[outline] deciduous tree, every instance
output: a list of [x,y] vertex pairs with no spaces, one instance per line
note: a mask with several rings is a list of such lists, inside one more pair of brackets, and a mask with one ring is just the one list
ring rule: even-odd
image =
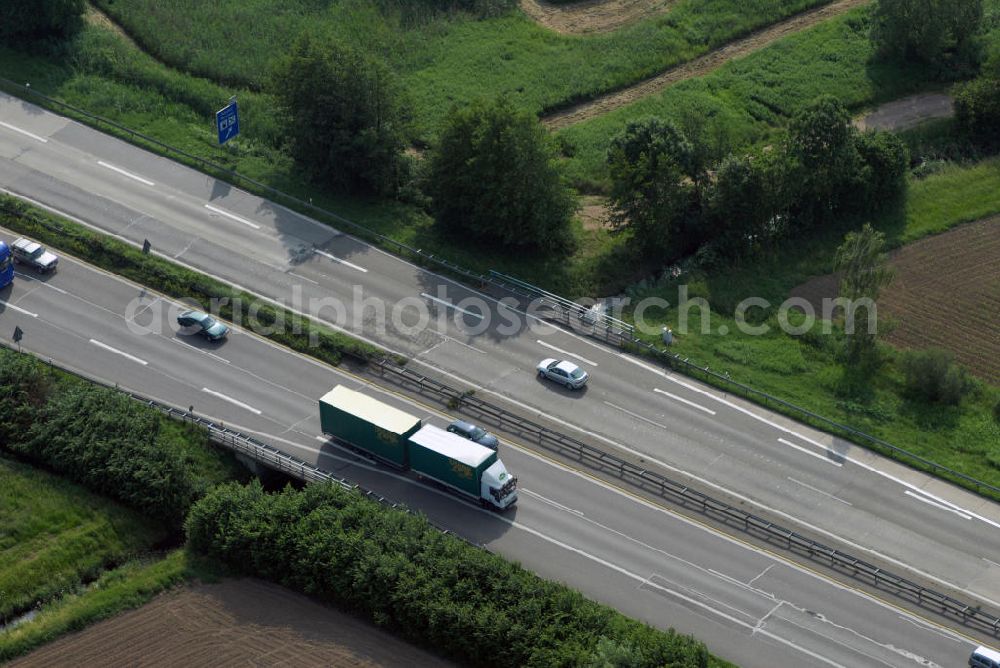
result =
[[836,251],[835,268],[841,272],[840,296],[850,300],[851,304],[847,309],[845,326],[847,346],[846,358],[849,365],[868,367],[876,365],[878,361],[876,344],[879,332],[875,303],[882,289],[890,283],[893,276],[892,271],[887,265],[884,234],[873,229],[870,224],[865,224],[861,231],[848,233],[843,243]]
[[0,4],[0,41],[11,44],[24,45],[35,45],[46,42],[62,40],[78,31],[81,27],[85,4],[84,0],[3,0]]
[[556,162],[556,150],[550,137],[534,115],[515,109],[509,99],[502,97],[490,103],[481,100],[465,107],[456,107],[451,110],[438,143],[431,153],[426,189],[433,201],[432,206],[437,222],[443,230],[453,233],[463,233],[487,242],[498,242],[509,247],[532,247],[570,250],[571,240],[568,224],[577,206],[574,193],[565,182]]
[[884,57],[935,65],[941,74],[960,72],[975,64],[978,58],[976,41],[983,15],[982,0],[879,0],[875,10],[871,35],[880,54]]
[[703,176],[697,172],[697,152],[681,131],[674,124],[651,119],[629,123],[624,133],[612,140],[607,156],[612,185],[609,199],[612,206],[611,223],[617,231],[629,230],[642,252],[648,256],[665,253],[684,245],[684,239],[674,238],[691,223],[698,200],[696,184]]
[[294,157],[314,181],[344,192],[390,195],[396,192],[405,175],[403,155],[405,118],[400,90],[392,73],[385,65],[345,45],[315,36],[307,32],[293,44],[288,55],[278,60],[271,74],[270,87],[287,119],[286,130]]

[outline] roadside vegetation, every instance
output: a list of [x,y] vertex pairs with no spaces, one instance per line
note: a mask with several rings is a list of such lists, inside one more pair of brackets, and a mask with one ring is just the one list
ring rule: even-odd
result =
[[[0,348],[0,444],[0,521],[0,624],[34,610],[32,617],[0,632],[0,660],[12,658],[62,634],[144,602],[170,586],[194,578],[209,579],[226,570],[267,578],[348,610],[413,642],[466,663],[480,665],[493,659],[482,647],[502,647],[515,665],[603,664],[625,656],[633,666],[708,667],[711,658],[702,642],[639,623],[564,586],[543,580],[514,564],[437,530],[423,518],[373,502],[357,492],[325,484],[269,495],[257,481],[242,485],[247,476],[228,455],[209,445],[203,430],[171,422],[163,415],[120,394],[53,369],[31,357]],[[51,469],[76,483],[16,461],[12,456]],[[181,548],[180,521],[186,516],[187,545]]]
[[656,630],[586,598],[563,585],[544,580],[514,564],[435,529],[422,518],[382,507],[358,494],[330,485],[311,485],[300,491],[288,489],[279,494],[267,494],[258,484],[221,486],[194,507],[187,523],[189,546],[245,573],[253,573],[350,610],[416,644],[432,649],[467,666],[495,665],[497,651],[504,653],[503,663],[520,666],[606,665],[700,667],[710,664],[706,646],[689,637]]
[[[0,565],[0,624],[5,624],[38,604],[61,596],[98,577],[103,571],[143,554],[168,537],[169,529],[160,521],[146,518],[135,511],[99,496],[74,483],[10,458],[9,454],[0,453]],[[10,361],[5,354],[3,361],[4,367]]]

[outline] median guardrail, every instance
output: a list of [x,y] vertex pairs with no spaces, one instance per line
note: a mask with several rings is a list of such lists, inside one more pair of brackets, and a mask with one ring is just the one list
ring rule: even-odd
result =
[[[424,395],[429,394],[453,410],[471,413],[494,424],[506,432],[513,433],[591,468],[613,474],[632,485],[743,531],[815,560],[821,560],[828,566],[923,607],[995,636],[1000,636],[1000,617],[975,606],[928,588],[763,518],[711,497],[686,485],[520,416],[476,397],[471,392],[459,390],[388,360],[369,360],[369,364],[385,378]],[[273,469],[305,482],[327,482],[354,490],[386,506],[412,513],[410,508],[295,457],[263,441],[196,414],[123,389],[115,385],[114,389],[173,418],[200,425],[206,429],[212,441]],[[111,388],[110,384],[65,367],[48,358],[49,365],[89,382]],[[486,548],[431,522],[435,528],[482,549]],[[8,350],[15,351],[7,341],[0,341]]]
[[976,627],[995,636],[1000,634],[1000,617],[914,582],[842,551],[830,547],[760,516],[747,512],[696,490],[691,487],[562,433],[521,417],[465,391],[460,391],[411,369],[384,360],[369,362],[382,376],[423,395],[430,395],[453,410],[466,412],[507,432],[539,445],[590,468],[612,474],[634,486],[745,532],[781,545],[785,549],[822,561],[825,565],[943,615]]

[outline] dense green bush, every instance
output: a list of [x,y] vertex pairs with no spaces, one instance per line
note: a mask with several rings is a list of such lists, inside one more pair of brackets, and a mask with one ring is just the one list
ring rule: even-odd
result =
[[931,349],[920,351],[908,351],[903,354],[902,361],[906,393],[912,397],[923,401],[948,405],[957,405],[972,386],[964,368],[954,363],[952,353],[941,349]]
[[35,47],[44,44],[57,42],[79,31],[85,6],[84,0],[3,0],[0,4],[0,42]]
[[515,109],[509,98],[502,97],[491,103],[480,100],[467,107],[453,107],[441,136],[430,157],[426,186],[437,222],[445,232],[514,248],[543,248],[554,254],[566,255],[572,240],[568,225],[576,206],[575,196],[565,182],[558,167],[554,142],[534,115]]
[[956,87],[954,94],[956,119],[959,129],[973,143],[991,151],[1000,150],[1000,78],[981,77]]
[[189,546],[248,574],[259,575],[355,612],[417,644],[427,646],[464,664],[528,666],[612,665],[599,661],[613,656],[616,665],[642,666],[705,667],[709,658],[705,646],[693,639],[643,625],[560,584],[541,579],[521,567],[436,530],[423,519],[381,506],[354,493],[331,485],[312,485],[303,490],[268,495],[256,481],[247,486],[231,484],[216,488],[193,507],[186,524]]
[[286,121],[285,132],[291,143],[292,155],[317,184],[341,192],[394,196],[403,181],[404,118],[401,89],[394,74],[380,61],[353,48],[306,32],[292,45],[288,53],[275,62],[269,86]]
[[205,456],[210,447],[204,432],[194,427],[175,424],[157,411],[132,400],[120,392],[57,374],[39,361],[0,349],[0,446],[18,456],[51,469],[99,493],[119,500],[148,515],[179,527],[192,503],[213,485],[232,477],[235,465]]

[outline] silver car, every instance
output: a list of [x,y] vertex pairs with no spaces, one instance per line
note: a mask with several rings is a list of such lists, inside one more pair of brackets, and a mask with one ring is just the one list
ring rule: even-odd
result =
[[47,273],[55,270],[58,264],[58,259],[56,255],[48,251],[40,244],[25,238],[18,238],[11,247],[14,262],[31,266],[40,273]]
[[581,389],[587,382],[590,376],[576,364],[568,361],[548,358],[541,361],[536,367],[539,377],[546,378],[573,390]]

